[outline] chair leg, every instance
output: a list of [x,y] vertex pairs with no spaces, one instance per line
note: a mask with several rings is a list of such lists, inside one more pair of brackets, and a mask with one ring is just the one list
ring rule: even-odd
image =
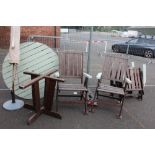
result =
[[85,107],[84,112],[84,114],[88,114],[87,107],[87,90],[85,93],[85,97],[84,101],[85,99],[84,103]]
[[98,95],[99,97],[98,92],[97,90],[96,95],[97,96],[96,99],[98,99]]
[[139,100],[143,100],[143,91],[139,91],[138,98]]
[[122,97],[120,101],[121,105],[120,111],[118,115],[117,114],[117,118],[122,119],[122,113],[124,102],[124,98],[126,97]]
[[58,92],[59,90],[57,88],[56,95],[56,112],[58,112]]
[[[96,95],[98,100],[98,91],[96,89],[92,103],[93,101],[93,104],[96,99]],[[91,104],[90,112],[93,112],[94,106],[95,105]]]
[[82,100],[83,99],[84,91],[82,91],[81,94],[80,100]]

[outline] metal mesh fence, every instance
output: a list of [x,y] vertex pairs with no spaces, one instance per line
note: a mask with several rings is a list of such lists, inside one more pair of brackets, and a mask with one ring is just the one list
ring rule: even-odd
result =
[[38,42],[48,45],[48,46],[57,51],[57,50],[64,51],[76,51],[87,52],[88,48],[88,41],[73,40],[73,39],[66,37],[49,36],[39,35],[33,35],[29,36],[27,41]]
[[[92,86],[96,84],[96,73],[101,72],[102,68],[103,57],[110,54],[123,57],[128,58],[129,62],[129,65],[143,68],[141,67],[145,64],[147,65],[152,64],[152,66],[155,62],[155,60],[138,56],[131,55],[127,54],[115,53],[112,50],[112,45],[118,43],[126,42],[132,38],[123,37],[113,32],[93,32],[92,51],[91,50],[90,61],[90,72],[93,76],[92,82]],[[63,33],[62,32],[60,36],[51,36],[31,34],[25,41],[41,42],[47,45],[57,52],[60,51],[71,51],[69,52],[79,51],[84,53],[84,71],[86,72],[87,67],[88,51],[88,47],[89,43],[90,35],[89,31],[70,31],[67,33]],[[5,55],[5,53],[1,52],[1,65],[3,60],[2,54],[3,55]],[[154,81],[150,82],[153,83]],[[3,51],[2,48],[1,51]]]
[[[109,55],[114,55],[120,57],[128,58],[129,62],[129,66],[133,66],[143,68],[146,64],[147,72],[146,70],[147,75],[147,79],[152,79],[150,80],[146,80],[147,83],[151,83],[151,84],[155,83],[153,79],[154,74],[150,73],[150,69],[151,71],[153,67],[155,62],[154,58],[146,58],[142,56],[137,56],[128,54],[128,52],[126,49],[126,54],[118,53],[114,53],[112,49],[112,45],[119,43],[124,43],[132,39],[133,38],[123,37],[114,33],[104,32],[93,32],[93,37],[91,54],[90,58],[90,74],[94,76],[93,77],[91,84],[94,85],[96,84],[96,74],[102,70],[103,58],[105,56],[108,54]],[[69,40],[73,40],[81,43],[82,46],[82,42],[89,42],[90,33],[89,32],[79,31],[81,32],[76,32],[64,33],[60,35],[64,38],[66,38]],[[85,62],[88,62],[87,61],[87,51],[85,54]],[[85,63],[86,65],[85,66],[88,64],[86,63]],[[66,44],[65,44],[66,46],[68,45]]]

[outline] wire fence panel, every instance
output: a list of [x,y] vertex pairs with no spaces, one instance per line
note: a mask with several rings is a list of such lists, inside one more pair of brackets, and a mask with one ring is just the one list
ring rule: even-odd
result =
[[83,52],[88,52],[88,41],[79,41],[73,40],[67,39],[69,40],[61,39],[60,44],[60,50],[65,51],[76,51],[74,52],[78,51]]
[[76,51],[87,52],[88,48],[88,41],[83,41],[73,40],[69,38],[64,37],[50,36],[36,35],[32,35],[28,37],[28,41],[38,42],[43,43],[56,50],[65,51]]
[[[154,64],[155,63],[155,59],[151,58],[146,58],[141,56],[137,56],[128,54],[130,46],[128,47],[128,51],[126,48],[126,53],[117,53],[113,52],[112,47],[112,45],[122,43],[124,43],[134,38],[130,38],[122,36],[121,35],[114,32],[93,32],[92,41],[93,39],[92,43],[90,65],[90,74],[94,75],[91,83],[92,84],[94,85],[96,82],[96,74],[102,70],[103,58],[106,55],[114,55],[120,57],[128,58],[129,62],[129,66],[133,66],[143,68],[144,65]],[[77,48],[80,49],[82,45],[82,42],[87,42],[89,43],[90,32],[89,32],[79,31],[81,32],[76,32],[62,33],[61,36],[67,40],[67,39],[71,41],[73,40],[79,42],[81,42]],[[87,54],[89,53],[86,53],[85,56],[85,62],[87,62]],[[154,83],[153,81],[150,83]],[[88,64],[86,63],[85,63],[86,65]]]
[[56,49],[60,47],[60,41],[61,37],[55,36],[51,36],[37,35],[32,35],[28,37],[27,41],[38,42],[45,44],[50,47],[54,49]]
[[[137,67],[142,67],[144,63],[145,64],[153,64],[155,63],[155,59],[145,58],[140,56],[136,56],[128,54],[128,52],[126,49],[126,54],[118,53],[114,53],[112,49],[112,45],[119,43],[124,43],[130,40],[132,38],[124,37],[120,36],[120,34],[113,32],[93,32],[92,37],[92,48],[90,62],[90,72],[93,76],[93,80],[92,80],[95,85],[96,81],[96,74],[102,70],[103,58],[106,55],[114,55],[120,57],[128,58],[129,62],[129,65],[133,66],[133,64]],[[51,36],[31,34],[25,41],[28,41],[39,42],[47,45],[53,49],[57,52],[62,51],[79,52],[83,52],[84,54],[84,70],[85,72],[87,67],[88,49],[89,45],[90,33],[89,31],[78,31],[78,33],[75,29],[75,31],[68,31],[67,33],[63,33],[62,32],[60,36]],[[9,45],[9,40],[8,43]]]

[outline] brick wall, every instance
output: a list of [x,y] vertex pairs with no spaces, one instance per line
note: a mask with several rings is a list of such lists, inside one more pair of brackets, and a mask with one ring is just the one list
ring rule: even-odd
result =
[[[52,26],[22,26],[21,29],[21,42],[23,42],[27,41],[27,38],[31,35],[39,35],[56,36],[60,36],[60,27],[56,26],[58,27]],[[10,27],[8,26],[0,26],[0,48],[8,48],[10,43]],[[59,39],[54,39],[56,40],[52,40],[48,42],[48,45],[54,47],[59,47]]]
[[1,26],[0,29],[0,48],[8,48],[9,46],[10,30],[10,28],[6,26]]

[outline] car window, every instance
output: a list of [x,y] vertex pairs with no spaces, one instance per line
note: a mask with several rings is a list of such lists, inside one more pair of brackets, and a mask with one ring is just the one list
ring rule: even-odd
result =
[[134,40],[130,40],[128,43],[132,44],[136,44],[138,40],[139,39],[132,39]]
[[148,40],[147,43],[155,45],[155,40]]
[[146,42],[146,40],[142,38],[139,38],[137,42],[139,44],[147,43]]

